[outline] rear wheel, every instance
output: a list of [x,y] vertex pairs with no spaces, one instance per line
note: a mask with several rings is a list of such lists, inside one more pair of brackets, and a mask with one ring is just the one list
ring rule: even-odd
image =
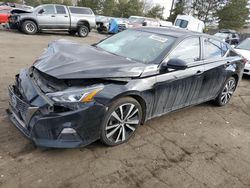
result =
[[123,98],[119,99],[112,104],[107,112],[102,125],[101,128],[101,141],[105,144],[111,146],[119,145],[120,144],[124,143],[130,139],[134,134],[137,129],[141,123],[142,119],[142,109],[139,103],[135,99],[128,97]]
[[78,27],[78,32],[77,30],[79,37],[87,37],[89,33],[89,30],[87,26],[86,25],[82,25]]
[[21,26],[22,31],[26,34],[30,34],[31,35],[36,33],[37,31],[37,27],[36,23],[35,23],[32,21],[24,21]]
[[222,90],[218,96],[215,100],[215,104],[219,106],[223,106],[227,104],[230,100],[236,88],[236,81],[234,77],[230,77],[225,83],[225,84]]

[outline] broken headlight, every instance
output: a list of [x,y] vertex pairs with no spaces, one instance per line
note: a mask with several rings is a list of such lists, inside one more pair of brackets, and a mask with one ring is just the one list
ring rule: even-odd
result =
[[82,102],[84,103],[93,101],[93,100],[97,93],[101,91],[104,87],[103,85],[98,85],[98,86],[86,88],[80,88],[82,89],[76,88],[72,89],[72,88],[62,91],[53,93],[50,93],[46,94],[49,98],[56,102],[64,102],[62,103],[69,102]]

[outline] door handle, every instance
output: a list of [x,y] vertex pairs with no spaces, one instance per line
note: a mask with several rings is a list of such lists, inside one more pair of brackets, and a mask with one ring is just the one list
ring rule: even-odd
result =
[[51,17],[55,17],[55,15],[51,15]]
[[68,17],[66,14],[64,17]]
[[197,76],[201,75],[201,73],[202,75],[204,71],[198,70],[196,73]]

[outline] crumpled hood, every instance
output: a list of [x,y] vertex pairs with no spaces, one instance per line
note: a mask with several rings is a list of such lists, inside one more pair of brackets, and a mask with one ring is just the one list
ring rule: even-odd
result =
[[48,48],[42,55],[39,59],[37,59],[33,66],[40,71],[49,75],[55,77],[59,79],[73,79],[96,78],[110,78],[139,77],[142,73],[145,67],[145,64],[136,62],[122,57],[111,54],[91,46],[83,45],[66,40],[60,40],[50,43]]

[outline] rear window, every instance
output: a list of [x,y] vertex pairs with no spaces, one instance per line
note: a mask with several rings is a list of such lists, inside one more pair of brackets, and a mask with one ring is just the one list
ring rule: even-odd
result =
[[56,8],[57,14],[66,14],[66,10],[65,10],[64,6],[56,5]]
[[71,8],[69,8],[71,13],[76,14],[92,14],[93,13],[91,9],[85,8],[69,7]]

